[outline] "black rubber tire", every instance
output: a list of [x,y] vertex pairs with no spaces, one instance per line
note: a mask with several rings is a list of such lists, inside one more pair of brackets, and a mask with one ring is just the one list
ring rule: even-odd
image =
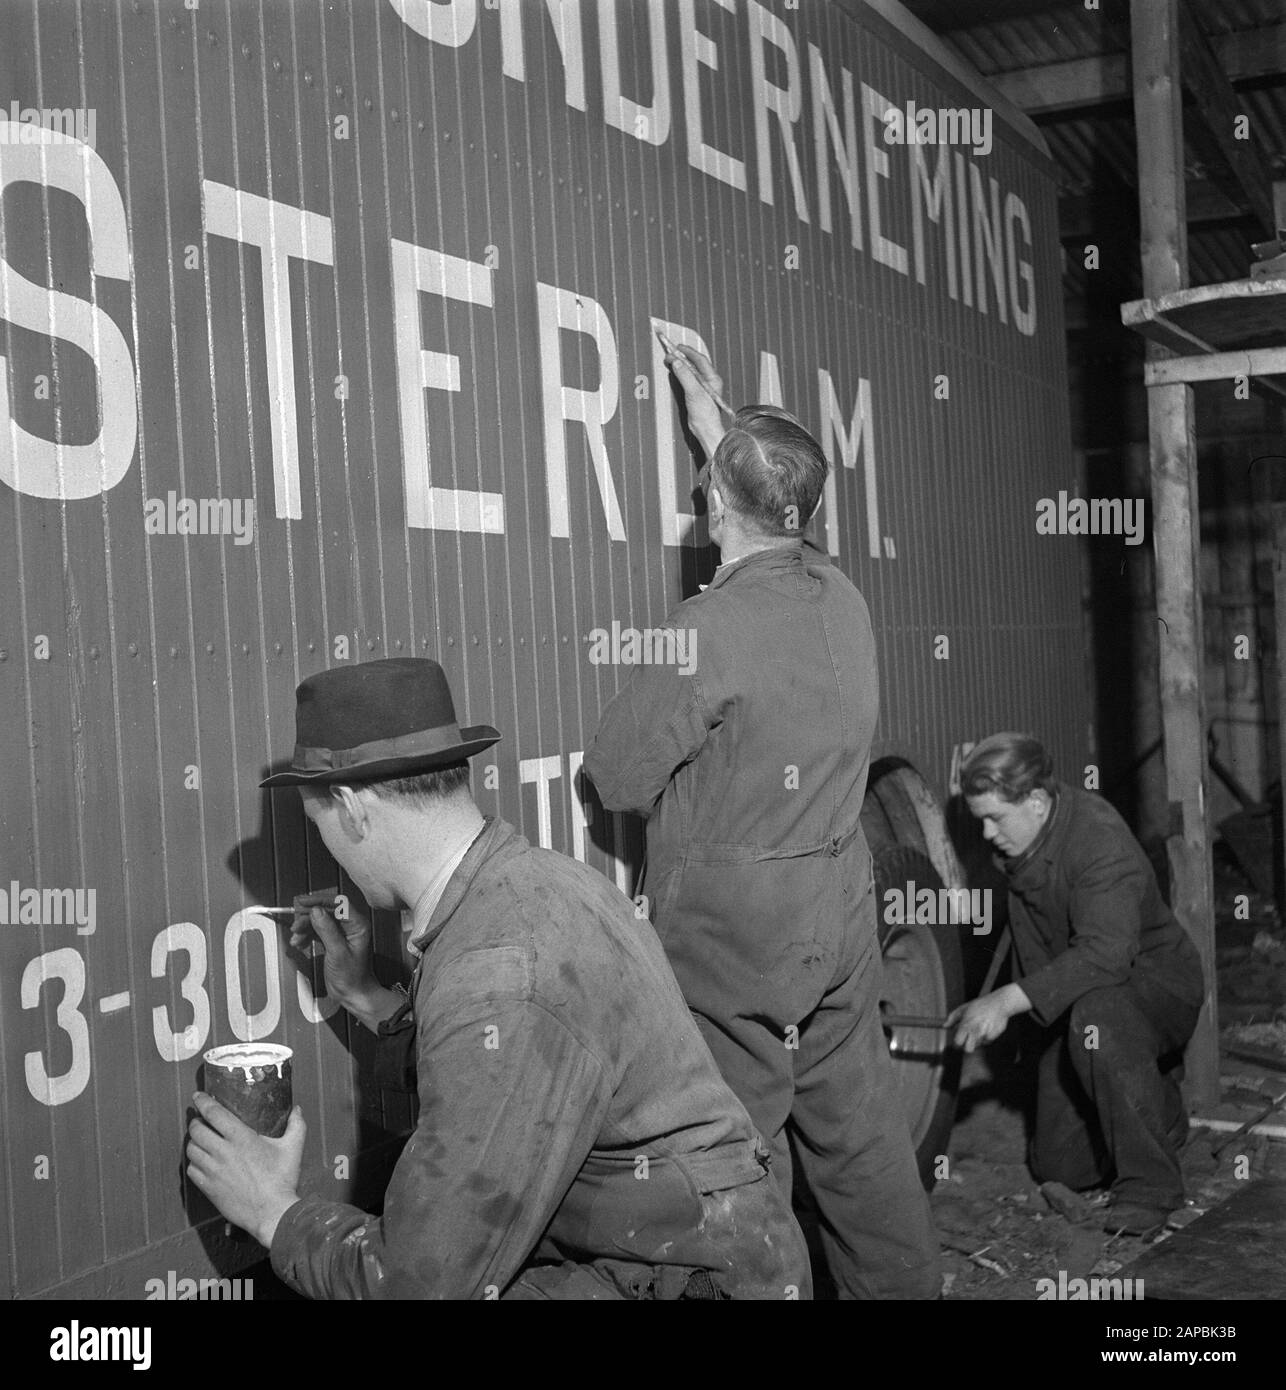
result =
[[[936,891],[943,886],[940,876],[924,851],[902,843],[874,850],[873,857],[879,938],[885,966],[885,998],[891,1013],[943,1016],[966,999],[960,933],[968,930],[967,924],[901,924],[885,922],[885,891],[891,888],[904,889],[907,882]],[[887,1030],[899,1082],[904,1088],[919,1173],[926,1190],[932,1190],[938,1156],[945,1154],[954,1118],[961,1063],[959,1050],[944,1047],[946,1034],[921,1030]]]
[[903,844],[921,850],[935,866],[945,886],[959,888],[967,886],[970,881],[960,861],[949,829],[946,811],[937,795],[914,766],[904,758],[889,755],[871,764],[860,820],[871,852]]
[[908,799],[895,784],[892,774],[911,765],[904,759],[890,756],[874,761],[869,771],[867,789],[861,813],[861,820],[871,853],[902,843],[911,843],[923,848],[923,839]]

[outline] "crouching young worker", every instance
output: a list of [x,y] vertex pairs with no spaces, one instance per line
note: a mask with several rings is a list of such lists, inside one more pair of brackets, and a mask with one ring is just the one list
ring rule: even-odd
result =
[[443,670],[429,659],[391,659],[327,671],[303,681],[297,692],[297,745],[291,771],[266,779],[265,786],[296,784],[326,846],[373,907],[411,910],[410,951],[418,959],[410,998],[379,985],[371,970],[370,927],[354,915],[341,923],[319,906],[295,921],[296,941],[315,934],[324,947],[327,989],[381,1039],[391,1074],[404,1061],[417,1078],[418,1120],[391,1178],[381,1218],[341,1203],[296,1194],[306,1127],[298,1109],[281,1140],[259,1137],[209,1097],[198,1093],[188,1148],[189,1173],[224,1215],[268,1246],[274,1271],[295,1290],[317,1298],[792,1298],[812,1296],[804,1237],[766,1164],[766,1152],[745,1111],[721,1077],[682,998],[651,924],[598,872],[556,853],[534,848],[503,820],[484,818],[470,796],[466,761],[501,737],[490,727],[459,728]]
[[1179,1086],[1181,1052],[1194,1030],[1205,990],[1199,953],[1165,903],[1146,855],[1117,812],[1103,798],[1054,780],[1050,755],[1028,735],[1004,733],[987,738],[972,751],[960,770],[961,789],[1006,875],[1016,968],[1013,982],[954,1011],[955,1041],[969,1051],[1000,1036],[1010,1016],[1029,1011],[1046,1032],[1039,1066],[1036,1124],[1029,1160],[1036,1177],[1082,1191],[1111,1182],[1105,1230],[1147,1236],[1184,1202],[1179,1156],[1189,1126]]

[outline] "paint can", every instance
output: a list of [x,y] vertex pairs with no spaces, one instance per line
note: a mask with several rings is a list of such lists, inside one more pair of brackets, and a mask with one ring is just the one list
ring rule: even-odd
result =
[[291,1074],[292,1049],[283,1045],[268,1043],[240,1043],[216,1047],[204,1053],[204,1091],[259,1133],[276,1139],[285,1132],[293,1104]]

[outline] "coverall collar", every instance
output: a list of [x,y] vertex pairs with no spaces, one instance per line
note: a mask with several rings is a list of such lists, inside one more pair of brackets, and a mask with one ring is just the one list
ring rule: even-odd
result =
[[707,587],[707,592],[723,585],[734,575],[749,567],[789,568],[802,564],[802,544],[793,543],[786,546],[776,546],[752,552],[718,568]]

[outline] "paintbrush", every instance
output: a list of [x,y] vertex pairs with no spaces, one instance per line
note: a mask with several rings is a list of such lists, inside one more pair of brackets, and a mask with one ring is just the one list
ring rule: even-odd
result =
[[298,917],[306,917],[309,913],[312,906],[317,906],[331,912],[337,904],[338,898],[338,893],[335,898],[322,902],[299,907],[289,906],[276,906],[252,905],[242,910],[265,916],[285,920],[292,920]]

